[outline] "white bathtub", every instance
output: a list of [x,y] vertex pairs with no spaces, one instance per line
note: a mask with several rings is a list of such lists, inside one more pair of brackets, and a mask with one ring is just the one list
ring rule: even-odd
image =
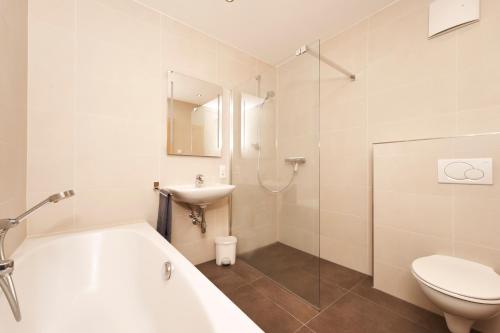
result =
[[[14,254],[15,264],[14,278],[22,312],[23,320],[19,324],[14,320],[4,296],[0,294],[0,333],[110,333],[225,332],[235,333],[246,332],[262,332],[256,325],[172,246],[167,242],[147,223],[138,223],[119,227],[26,240]],[[165,280],[164,263],[168,260],[173,264],[174,271],[170,280]]]

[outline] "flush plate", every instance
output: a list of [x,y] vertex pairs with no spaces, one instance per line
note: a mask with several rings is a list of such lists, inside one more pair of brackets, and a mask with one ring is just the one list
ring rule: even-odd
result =
[[489,185],[493,184],[493,160],[490,158],[482,158],[478,159],[442,159],[438,160],[438,182],[443,183],[454,184]]

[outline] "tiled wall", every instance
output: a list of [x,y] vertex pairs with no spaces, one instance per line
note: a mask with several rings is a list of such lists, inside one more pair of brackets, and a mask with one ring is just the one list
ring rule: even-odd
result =
[[[417,258],[433,254],[441,254],[455,256],[478,262],[492,267],[500,274],[500,243],[498,239],[500,231],[499,215],[500,186],[498,179],[500,168],[500,134],[489,135],[374,145],[374,199],[375,287],[416,304],[436,311],[421,291],[410,271],[410,264]],[[437,184],[437,160],[449,158],[484,158],[493,157],[494,185]],[[479,324],[482,332],[498,332],[500,328],[500,318]]]
[[[167,73],[170,69],[229,88],[261,72],[269,66],[239,51],[175,21],[132,0],[30,0],[29,5],[29,44],[28,175],[28,203],[33,203],[53,192],[73,187],[77,194],[74,198],[49,207],[29,220],[28,231],[30,235],[44,234],[111,225],[139,219],[146,220],[154,225],[156,221],[158,195],[152,191],[153,181],[159,180],[162,185],[192,183],[196,174],[205,174],[208,182],[228,181],[218,179],[219,165],[228,165],[228,89],[225,95],[224,145],[225,149],[222,159],[166,156]],[[213,258],[213,236],[227,233],[228,208],[226,202],[221,202],[207,210],[208,232],[204,235],[188,220],[186,211],[176,204],[174,208],[173,244],[196,264]]]
[[500,28],[500,2],[493,0],[481,0],[481,21],[437,38],[428,40],[428,1],[414,0],[401,0],[347,30],[338,36],[322,43],[322,54],[354,72],[358,79],[352,82],[322,63],[321,105],[321,255],[327,259],[367,273],[371,273],[371,198],[370,149],[373,142],[423,138],[500,131],[500,44],[497,39]]
[[[26,207],[26,158],[27,76],[27,0],[0,0],[0,127],[0,218],[15,217],[22,213]],[[8,256],[26,237],[26,224],[22,223],[17,227],[10,230],[6,240],[6,250]]]

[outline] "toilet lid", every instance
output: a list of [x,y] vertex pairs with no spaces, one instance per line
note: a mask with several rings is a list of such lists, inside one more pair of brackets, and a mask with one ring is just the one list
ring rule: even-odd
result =
[[415,274],[425,282],[445,291],[469,298],[480,300],[500,300],[500,276],[490,267],[474,262],[454,257],[439,255],[434,255],[417,259],[412,264],[412,269]]

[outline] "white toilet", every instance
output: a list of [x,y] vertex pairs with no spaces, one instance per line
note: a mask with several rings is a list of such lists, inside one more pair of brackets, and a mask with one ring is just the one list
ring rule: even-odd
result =
[[434,255],[417,259],[412,264],[412,272],[427,297],[437,306],[444,311],[447,324],[452,333],[469,333],[473,324],[477,320],[491,318],[500,313],[500,276],[490,267],[474,262],[454,257],[439,255]]

